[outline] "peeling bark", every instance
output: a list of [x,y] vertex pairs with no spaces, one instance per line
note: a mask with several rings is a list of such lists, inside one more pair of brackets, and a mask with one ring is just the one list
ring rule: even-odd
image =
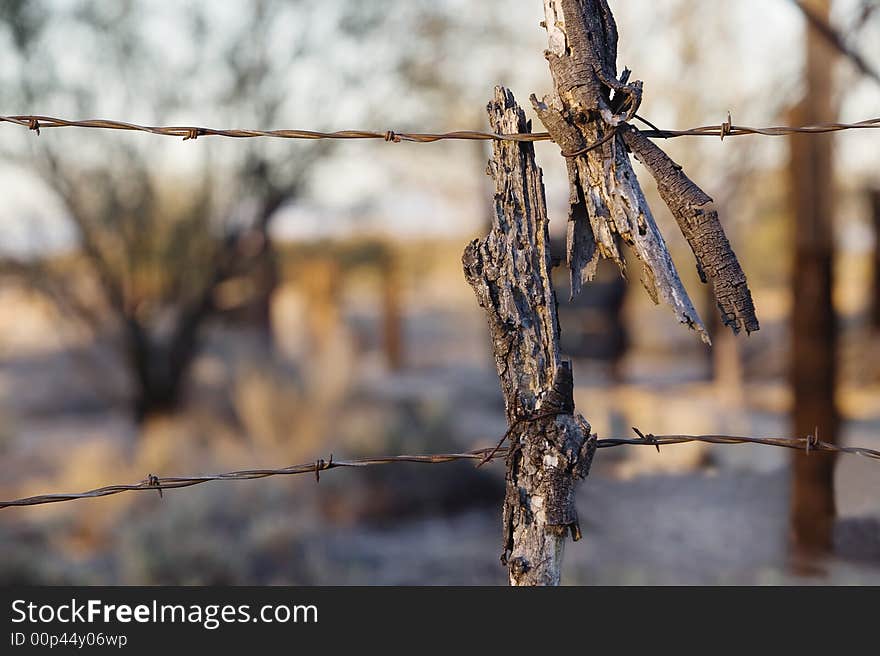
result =
[[745,275],[719,221],[713,200],[684,173],[681,166],[677,164],[662,150],[634,127],[622,131],[624,141],[639,161],[651,172],[657,183],[660,194],[672,213],[695,256],[700,277],[703,282],[712,281],[716,300],[720,311],[722,322],[737,335],[741,329],[749,333],[759,330],[759,325]]
[[[539,100],[533,96],[531,102],[546,128],[566,156],[570,189],[570,205],[567,248],[573,295],[594,276],[599,256],[614,260],[624,272],[625,262],[615,243],[615,232],[634,252],[642,263],[642,281],[652,300],[669,304],[679,321],[697,331],[707,344],[709,337],[683,285],[632,168],[625,140],[637,141],[639,133],[626,123],[633,118],[641,102],[642,82],[630,82],[628,69],[618,78],[616,61],[618,36],[615,21],[606,0],[543,0],[549,45],[546,55],[555,84],[555,92]],[[671,178],[663,193],[697,256],[701,277],[712,276],[725,323],[736,331],[744,327],[748,332],[759,329],[746,281],[715,214],[707,204],[712,201],[683,175]]]
[[[551,260],[542,172],[535,162],[532,143],[496,141],[488,172],[495,181],[495,214],[489,235],[468,245],[462,258],[465,274],[487,316],[495,360],[505,401],[510,443],[507,461],[507,486],[503,517],[504,539],[502,561],[507,565],[511,585],[554,585],[559,583],[565,535],[570,532],[576,540],[580,535],[573,493],[575,480],[586,477],[597,445],[587,422],[574,412],[571,364],[560,359],[556,298],[551,283]],[[492,128],[496,133],[529,132],[532,127],[508,90],[498,87],[487,109]]]

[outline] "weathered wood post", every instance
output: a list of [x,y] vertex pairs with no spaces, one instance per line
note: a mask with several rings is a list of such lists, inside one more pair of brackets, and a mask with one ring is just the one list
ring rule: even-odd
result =
[[871,191],[871,201],[872,223],[874,236],[872,278],[871,288],[872,294],[872,298],[870,312],[870,323],[872,330],[876,333],[880,333],[880,188]]
[[[617,75],[617,28],[606,0],[543,0],[549,47],[546,53],[556,90],[539,101],[533,94],[532,105],[565,158],[570,188],[566,253],[573,295],[594,276],[599,257],[609,258],[625,269],[617,241],[627,244],[642,262],[642,282],[655,302],[665,301],[680,321],[710,341],[678,274],[630,163],[630,152],[654,175],[660,192],[692,249],[702,282],[712,281],[722,321],[735,332],[760,329],[745,276],[723,230],[712,200],[666,154],[631,124],[641,102],[642,82],[629,82],[629,70]],[[495,182],[495,214],[490,235],[467,246],[463,259],[466,276],[486,311],[509,424],[503,555],[512,585],[558,584],[565,534],[580,538],[573,494],[575,480],[587,476],[596,445],[586,421],[574,412],[572,370],[559,354],[559,326],[550,274],[551,262],[542,176],[529,143],[496,140],[489,172]],[[488,108],[491,127],[499,134],[526,133],[532,128],[510,92],[499,87]]]
[[[550,245],[541,168],[536,165],[531,143],[496,141],[488,172],[495,181],[495,214],[489,235],[468,245],[463,256],[465,275],[487,313],[495,360],[505,401],[510,443],[507,459],[507,485],[503,516],[503,561],[508,568],[510,585],[559,585],[564,542],[569,532],[576,540],[581,536],[574,501],[574,481],[587,475],[596,445],[586,421],[574,412],[571,364],[560,359],[556,300],[551,281]],[[530,124],[510,91],[499,87],[487,108],[492,129],[498,134],[530,132]]]

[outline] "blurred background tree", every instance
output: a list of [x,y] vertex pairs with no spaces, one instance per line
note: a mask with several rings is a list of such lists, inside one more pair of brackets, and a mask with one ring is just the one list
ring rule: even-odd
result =
[[[72,225],[80,256],[60,263],[39,258],[6,267],[24,274],[99,335],[111,333],[132,384],[131,410],[137,421],[174,410],[180,402],[205,322],[220,315],[244,315],[266,347],[271,346],[270,299],[277,281],[277,265],[269,226],[281,207],[300,196],[317,161],[330,154],[333,142],[267,144],[265,140],[237,143],[234,151],[206,143],[186,154],[188,171],[163,160],[130,135],[92,134],[88,144],[74,144],[60,135],[36,140],[23,152],[18,143],[8,149],[9,158],[30,169],[59,201]],[[113,105],[129,116],[148,116],[157,123],[181,116],[182,108],[201,107],[200,120],[209,118],[223,125],[275,127],[294,118],[303,104],[322,106],[320,128],[338,125],[340,120],[369,113],[362,101],[354,112],[346,100],[360,94],[363,81],[349,59],[327,58],[323,72],[292,81],[294,71],[321,59],[327,48],[353,48],[369,39],[379,25],[354,3],[328,12],[315,3],[257,0],[230,26],[214,4],[190,3],[180,11],[179,33],[159,37],[185,40],[185,56],[174,51],[181,45],[151,42],[143,29],[144,3],[78,1],[50,12],[46,3],[14,0],[2,4],[0,18],[13,37],[7,60],[19,73],[13,84],[4,84],[5,104],[85,116],[99,115]],[[56,38],[61,31],[89,54],[71,71],[67,41]],[[328,84],[324,75],[345,82]]]
[[[334,130],[347,123],[362,125],[384,115],[453,123],[463,115],[473,128],[482,127],[482,102],[460,93],[468,59],[438,67],[434,53],[477,41],[479,49],[500,50],[513,40],[502,22],[493,24],[486,8],[476,8],[477,17],[429,2],[324,3],[257,0],[240,12],[201,2],[183,3],[173,23],[146,28],[144,21],[155,19],[138,0],[111,3],[88,0],[72,0],[60,7],[41,1],[12,0],[0,7],[0,20],[12,37],[6,52],[9,67],[1,98],[9,106],[87,117],[115,112],[156,124],[172,121],[240,127],[290,127],[303,123],[296,117],[308,114],[310,128]],[[208,138],[181,147],[148,145],[131,135],[95,133],[87,144],[54,132],[51,139],[34,139],[25,150],[19,140],[12,141],[5,154],[37,177],[71,223],[80,256],[60,262],[45,258],[7,259],[5,270],[25,274],[32,283],[101,337],[112,337],[132,383],[131,410],[137,421],[174,410],[180,403],[205,322],[222,315],[254,327],[265,349],[272,346],[271,298],[278,281],[278,263],[271,227],[280,210],[303,196],[320,163],[330,161],[336,141],[272,143],[262,139],[221,145]],[[392,80],[414,90],[418,104],[397,97],[390,112],[384,88],[373,88],[366,73],[378,64]],[[389,359],[400,361],[399,319],[386,317]],[[417,24],[419,33],[389,47],[386,35],[407,33]],[[383,292],[389,313],[399,312],[396,290]],[[385,263],[388,284],[397,284],[392,264]],[[74,43],[81,56],[72,61],[67,44]],[[510,66],[509,60],[498,60],[499,73]],[[483,169],[484,144],[477,145]]]

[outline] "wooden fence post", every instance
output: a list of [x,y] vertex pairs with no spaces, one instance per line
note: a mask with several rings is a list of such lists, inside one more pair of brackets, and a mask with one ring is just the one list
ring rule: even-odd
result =
[[[588,423],[574,412],[572,366],[560,358],[557,306],[551,280],[550,244],[541,169],[535,164],[533,144],[496,140],[488,172],[495,181],[495,213],[489,236],[468,244],[463,256],[465,274],[487,314],[495,359],[505,401],[510,443],[507,459],[507,485],[503,516],[503,542],[502,561],[508,568],[510,585],[559,585],[564,542],[568,533],[579,540],[580,532],[574,501],[574,480],[587,476],[596,445]],[[510,91],[498,86],[487,110],[492,128],[496,133],[522,133],[532,129]]]

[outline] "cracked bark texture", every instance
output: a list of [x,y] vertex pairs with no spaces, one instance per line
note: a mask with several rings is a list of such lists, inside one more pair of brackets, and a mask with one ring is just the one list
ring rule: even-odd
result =
[[634,155],[651,173],[657,182],[659,193],[671,211],[696,257],[698,272],[703,283],[712,280],[715,296],[723,323],[737,335],[742,329],[749,333],[759,330],[759,325],[745,275],[732,249],[720,223],[713,199],[697,186],[667,154],[636,129],[632,127],[622,131],[623,139]]
[[[555,84],[555,92],[540,100],[532,96],[532,104],[546,128],[566,156],[570,190],[567,254],[573,296],[594,276],[599,257],[611,258],[625,272],[625,261],[614,242],[616,232],[642,262],[642,281],[652,300],[669,304],[679,321],[697,331],[707,344],[709,337],[683,285],[632,168],[625,138],[637,143],[638,132],[628,124],[641,102],[642,82],[630,82],[627,69],[618,79],[616,60],[618,37],[616,24],[606,0],[543,0],[549,45],[545,53]],[[712,277],[724,320],[732,329],[758,330],[751,297],[742,272],[706,195],[682,175],[688,186],[678,177],[671,179],[661,191],[695,252],[701,277]],[[600,145],[585,152],[592,144]]]
[[[573,494],[575,481],[587,476],[596,445],[588,423],[574,412],[571,364],[560,359],[556,298],[551,283],[551,263],[542,172],[535,162],[533,144],[496,141],[488,171],[495,183],[495,214],[489,235],[466,246],[462,260],[466,277],[487,314],[494,356],[505,402],[507,420],[510,426],[503,525],[502,561],[508,568],[510,585],[559,585],[564,543],[568,532],[577,540],[580,536]],[[532,127],[508,90],[498,87],[487,109],[492,129],[497,133],[530,132]]]

